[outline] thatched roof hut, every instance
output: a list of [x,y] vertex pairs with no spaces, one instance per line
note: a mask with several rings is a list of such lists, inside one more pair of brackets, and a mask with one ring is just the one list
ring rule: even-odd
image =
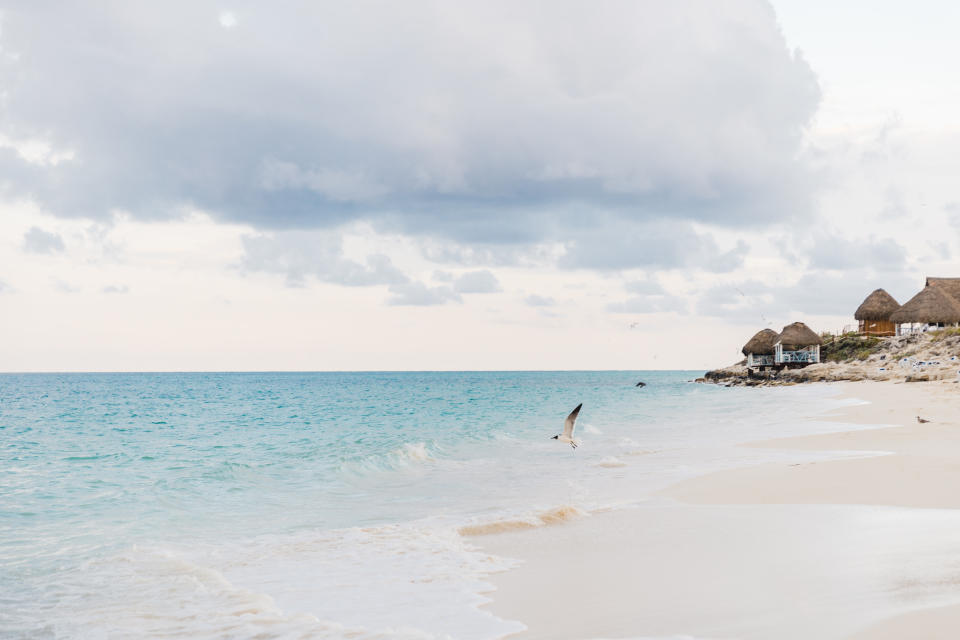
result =
[[960,322],[960,303],[951,295],[949,289],[960,288],[960,283],[943,282],[951,279],[928,278],[928,285],[890,316],[890,320],[898,324],[911,323],[923,323],[930,324],[945,323],[950,324]]
[[888,293],[883,288],[878,288],[869,295],[856,310],[854,317],[859,321],[885,321],[889,320],[891,314],[900,308],[899,303]]
[[774,345],[776,342],[779,334],[770,329],[763,329],[755,334],[742,348],[742,353],[745,355],[753,354],[760,355],[772,355],[774,352]]
[[936,285],[941,287],[946,293],[956,300],[960,302],[960,278],[927,277],[925,283],[926,286]]
[[783,331],[779,335],[777,341],[787,350],[822,344],[822,339],[806,325],[801,322],[795,322],[784,327]]

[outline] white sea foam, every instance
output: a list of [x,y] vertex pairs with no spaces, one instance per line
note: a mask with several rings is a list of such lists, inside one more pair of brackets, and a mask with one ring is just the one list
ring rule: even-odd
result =
[[522,625],[501,620],[478,607],[491,587],[483,581],[489,574],[509,568],[513,562],[477,551],[446,523],[421,523],[267,536],[234,543],[179,548],[135,546],[109,557],[88,562],[60,586],[68,592],[56,609],[57,633],[65,637],[95,637],[100,629],[111,628],[110,638],[138,638],[148,634],[165,637],[220,638],[289,637],[416,640],[448,637],[487,639],[522,630]]
[[435,447],[425,442],[408,442],[385,453],[370,454],[365,456],[344,461],[340,469],[348,473],[361,474],[365,473],[394,471],[435,461],[434,451]]

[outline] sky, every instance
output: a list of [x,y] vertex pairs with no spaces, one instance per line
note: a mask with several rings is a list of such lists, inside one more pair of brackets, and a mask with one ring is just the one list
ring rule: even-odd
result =
[[818,331],[843,331],[863,297],[882,286],[903,303],[921,288],[924,276],[960,276],[956,258],[960,247],[960,81],[953,69],[960,45],[951,32],[960,10],[951,3],[789,0],[550,2],[269,3],[173,1],[162,4],[7,2],[0,11],[0,371],[703,369],[730,364],[754,331],[802,320]]

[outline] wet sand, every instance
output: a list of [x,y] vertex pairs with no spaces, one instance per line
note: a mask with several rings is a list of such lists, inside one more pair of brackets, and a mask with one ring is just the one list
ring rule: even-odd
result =
[[[595,514],[550,526],[471,538],[474,543],[495,554],[522,560],[521,567],[495,576],[490,611],[498,616],[523,622],[528,628],[519,638],[845,638],[870,639],[955,637],[960,620],[960,449],[960,385],[938,382],[910,384],[866,382],[837,384],[845,395],[867,400],[828,417],[847,424],[896,426],[751,443],[745,446],[807,451],[858,452],[852,457],[814,462],[771,464],[714,473],[679,483],[637,508]],[[918,425],[917,414],[933,421]]]

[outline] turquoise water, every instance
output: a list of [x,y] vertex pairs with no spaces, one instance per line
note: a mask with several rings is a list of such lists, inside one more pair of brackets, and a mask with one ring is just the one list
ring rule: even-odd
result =
[[[698,372],[470,372],[426,373],[37,374],[0,375],[0,637],[296,637],[498,637],[523,627],[480,610],[486,575],[510,567],[511,561],[481,554],[457,531],[464,526],[527,519],[559,509],[586,518],[593,509],[630,507],[676,479],[777,454],[742,450],[731,445],[751,438],[803,432],[802,418],[830,404],[821,390],[731,389],[689,383]],[[584,443],[576,450],[552,440],[568,411],[583,401],[577,435]]]

